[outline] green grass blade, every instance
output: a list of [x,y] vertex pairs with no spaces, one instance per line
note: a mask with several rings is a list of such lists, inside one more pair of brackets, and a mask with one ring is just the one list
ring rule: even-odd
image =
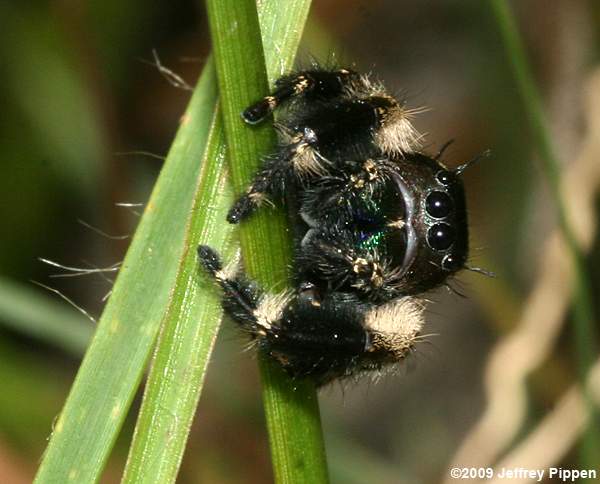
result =
[[[204,154],[216,100],[214,70],[206,69],[193,95],[179,130],[145,210],[91,344],[86,354],[61,414],[55,425],[35,482],[96,482],[99,477],[139,383],[168,304],[184,249],[185,232],[201,170],[199,161]],[[210,230],[220,230],[224,224],[219,223]]]
[[[270,124],[250,128],[241,121],[240,114],[244,108],[264,95],[268,89],[268,81],[264,63],[264,56],[270,61],[278,59],[283,70],[287,69],[293,57],[293,52],[284,53],[289,57],[284,57],[265,31],[267,24],[263,19],[263,35],[268,52],[264,55],[255,0],[207,0],[208,11],[218,76],[224,123],[233,184],[238,194],[246,187],[259,167],[260,158],[274,148],[274,134]],[[309,382],[292,382],[279,368],[261,358],[261,373],[264,387],[263,394],[276,482],[304,482],[319,483],[328,481],[327,470],[315,388]],[[247,273],[267,288],[281,290],[290,263],[291,241],[281,212],[270,212],[263,210],[241,226],[240,240]],[[285,6],[270,4],[270,8],[277,9],[290,17],[297,17],[284,28],[291,29],[299,35],[304,24],[309,2],[289,1]],[[271,67],[271,79],[282,72]]]
[[[571,256],[574,272],[574,300],[573,315],[575,326],[575,343],[580,381],[584,384],[587,380],[587,374],[598,353],[591,288],[582,251],[572,229],[561,192],[561,171],[550,136],[542,105],[542,101],[528,63],[514,16],[505,0],[491,0],[491,6],[494,13],[527,115],[534,139],[541,158],[544,173],[547,178],[556,207],[559,226]],[[588,395],[587,402],[589,410],[594,417],[584,442],[584,453],[588,456],[587,460],[588,464],[595,462],[595,456],[600,455],[600,420],[592,399]]]
[[78,357],[83,354],[91,338],[94,327],[91,322],[73,308],[69,308],[53,299],[40,293],[32,288],[19,284],[8,279],[0,277],[0,324],[4,325],[22,333],[58,347]]
[[[193,215],[185,246],[185,251],[178,273],[176,285],[157,345],[123,479],[125,483],[150,482],[166,483],[175,481],[204,380],[210,354],[213,348],[222,314],[220,301],[211,281],[204,276],[200,280],[196,250],[199,243],[221,248],[231,248],[233,226],[224,222],[227,211],[232,202],[231,192],[224,167],[224,143],[220,116],[215,112],[206,151],[202,164],[201,182],[192,211]],[[217,232],[206,229],[217,224],[223,228]],[[232,250],[224,250],[225,257],[231,257]]]

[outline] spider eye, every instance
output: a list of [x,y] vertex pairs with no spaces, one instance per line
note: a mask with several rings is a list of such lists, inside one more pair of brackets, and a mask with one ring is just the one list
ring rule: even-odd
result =
[[443,218],[449,215],[452,209],[452,201],[450,197],[444,192],[440,191],[433,191],[428,195],[426,199],[425,206],[427,213],[431,216],[435,218]]
[[447,171],[439,171],[436,176],[437,180],[441,183],[446,186],[450,185],[452,181],[452,177],[450,173]]
[[444,258],[442,262],[442,268],[446,271],[451,272],[455,272],[462,268],[463,266],[462,262],[458,258],[451,254],[447,254]]
[[455,231],[451,226],[445,223],[440,223],[432,226],[427,233],[427,241],[430,247],[435,250],[444,250],[450,247],[454,241],[455,237]]

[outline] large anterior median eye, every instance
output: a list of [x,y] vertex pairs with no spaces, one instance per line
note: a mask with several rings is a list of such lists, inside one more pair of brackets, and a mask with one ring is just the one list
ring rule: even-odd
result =
[[427,241],[430,247],[435,250],[445,250],[451,246],[455,239],[455,231],[451,226],[445,223],[438,223],[429,228],[427,235]]
[[452,201],[450,197],[444,192],[440,191],[433,191],[428,195],[426,199],[425,206],[427,213],[431,216],[435,218],[443,218],[449,215],[452,210]]

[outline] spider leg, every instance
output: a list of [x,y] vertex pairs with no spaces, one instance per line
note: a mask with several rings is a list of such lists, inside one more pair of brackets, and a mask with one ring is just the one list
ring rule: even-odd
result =
[[283,195],[289,168],[287,164],[281,161],[276,154],[266,159],[264,165],[247,188],[246,193],[239,197],[228,212],[227,219],[229,223],[236,224],[248,216],[263,204],[268,203],[272,203],[271,198],[279,198]]
[[275,90],[269,95],[245,109],[242,114],[242,118],[249,124],[255,124],[260,122],[280,105],[293,98],[302,96],[306,98],[316,98],[324,100],[334,99],[342,95],[346,86],[358,77],[357,73],[348,69],[341,69],[333,71],[315,69],[302,71],[284,76],[277,81]]
[[350,376],[364,370],[377,370],[390,363],[395,363],[406,357],[417,339],[423,324],[423,305],[412,297],[381,306],[376,306],[361,304],[348,294],[334,292],[329,294],[318,306],[298,300],[289,307],[277,324],[272,327],[261,341],[261,348],[280,363],[295,378],[309,378],[320,386],[337,378]]
[[223,296],[222,305],[224,309],[242,328],[247,330],[254,334],[260,330],[260,325],[256,316],[256,312],[258,307],[262,292],[255,284],[236,274],[229,268],[223,266],[219,256],[213,249],[207,246],[200,245],[197,250],[198,252],[199,261],[204,268],[215,280],[223,290]]
[[316,142],[314,132],[306,126],[300,133],[295,133],[281,125],[276,125],[281,138],[279,150],[265,160],[263,168],[259,171],[245,193],[238,199],[230,210],[227,218],[230,223],[238,223],[254,211],[264,203],[274,198],[283,198],[286,182],[291,179],[292,183],[301,182],[325,174],[327,170],[328,161],[319,155],[318,151],[313,147]]
[[310,377],[319,382],[323,375],[332,371],[340,373],[356,355],[364,351],[367,337],[361,323],[363,316],[348,300],[322,303],[305,297],[296,297],[290,292],[275,294],[264,293],[253,283],[240,276],[230,274],[224,269],[218,254],[208,246],[198,246],[199,260],[203,267],[216,281],[223,290],[223,308],[232,319],[257,342],[260,349],[281,363],[290,374],[299,378]]
[[327,283],[326,291],[349,291],[356,290],[370,301],[383,303],[401,295],[400,289],[397,285],[399,273],[396,269],[391,268],[388,260],[377,250],[361,245],[362,236],[359,232],[338,226],[313,228],[308,231],[299,248],[296,258],[297,275],[298,279],[311,281],[318,285],[319,280]]
[[404,358],[417,340],[423,323],[423,305],[415,298],[405,298],[380,306],[361,303],[351,294],[330,292],[322,301],[295,296],[289,292],[274,294],[263,293],[252,283],[241,277],[228,274],[215,251],[206,246],[199,246],[198,252],[201,265],[212,275],[223,290],[223,307],[236,323],[250,334],[262,352],[279,362],[290,375],[296,378],[309,378],[319,386],[336,378],[350,375],[360,370],[377,369],[388,363],[394,363]]

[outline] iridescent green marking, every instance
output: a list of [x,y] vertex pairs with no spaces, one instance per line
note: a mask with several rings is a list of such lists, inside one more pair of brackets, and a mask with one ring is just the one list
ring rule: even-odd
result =
[[358,244],[360,248],[370,250],[378,248],[381,244],[385,235],[385,231],[378,231],[368,236]]

